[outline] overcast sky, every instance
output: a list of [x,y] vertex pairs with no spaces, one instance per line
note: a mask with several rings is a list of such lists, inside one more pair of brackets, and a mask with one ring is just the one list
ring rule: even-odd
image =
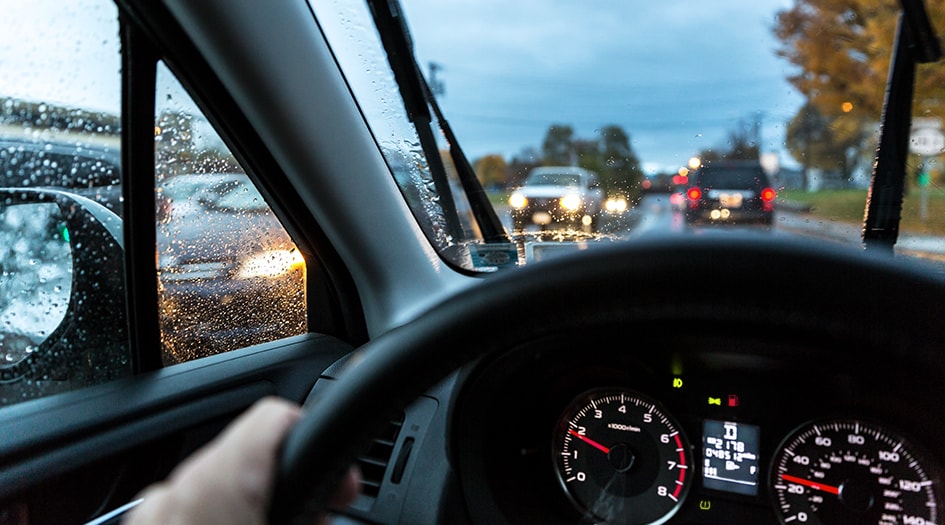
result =
[[443,68],[436,75],[446,88],[439,101],[470,159],[493,152],[509,158],[527,147],[539,148],[548,126],[557,123],[573,125],[578,138],[593,138],[596,129],[609,124],[621,125],[630,135],[632,146],[650,172],[657,169],[674,170],[703,148],[724,148],[728,134],[741,122],[762,121],[762,152],[779,152],[783,164],[796,164],[783,149],[785,125],[802,103],[802,98],[784,79],[794,69],[774,53],[777,43],[771,32],[777,11],[791,6],[791,0],[596,0],[401,0],[422,67],[433,61]]
[[63,2],[55,0],[0,0],[0,68],[5,72],[0,78],[0,95],[62,104],[117,113],[120,106],[120,64],[117,15],[117,9],[112,2],[101,0],[87,0]]
[[[632,146],[648,171],[676,169],[702,148],[725,148],[727,135],[741,123],[762,122],[762,151],[779,153],[782,164],[797,165],[784,150],[784,128],[803,100],[784,79],[794,68],[775,55],[776,42],[771,32],[777,11],[791,6],[790,0],[401,0],[423,69],[432,61],[442,67],[437,77],[446,87],[440,103],[471,160],[495,152],[509,159],[529,147],[538,149],[550,124],[571,124],[578,138],[591,139],[602,125],[617,124],[630,134]],[[83,37],[88,28],[114,23],[115,7],[105,0],[87,0],[42,8],[48,17],[69,17],[73,32],[51,31],[52,23],[32,27],[20,11],[41,9],[39,1],[0,0],[5,16],[0,24],[0,46],[6,58],[2,69],[19,72],[0,77],[0,93],[10,96],[42,95],[45,100],[110,111],[118,110],[117,38]],[[59,78],[83,78],[80,84],[37,78],[35,59],[53,48],[59,51],[62,61],[48,65]],[[100,70],[89,71],[90,62]]]

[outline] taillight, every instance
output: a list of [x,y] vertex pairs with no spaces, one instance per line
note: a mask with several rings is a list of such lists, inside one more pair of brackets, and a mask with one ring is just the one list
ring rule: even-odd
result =
[[761,198],[765,203],[769,203],[773,201],[776,197],[776,191],[771,188],[764,188],[761,193]]
[[696,201],[700,200],[702,197],[702,192],[700,188],[696,187],[692,187],[687,190],[687,196],[689,200]]

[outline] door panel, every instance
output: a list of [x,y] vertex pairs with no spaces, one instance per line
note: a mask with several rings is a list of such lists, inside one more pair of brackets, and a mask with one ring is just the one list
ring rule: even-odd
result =
[[323,370],[352,349],[350,345],[332,337],[308,334],[197,360],[123,380],[19,404],[0,412],[0,428],[9,429],[0,443],[0,523],[42,523],[79,523],[126,503],[146,485],[164,477],[177,462],[213,437],[226,423],[262,396],[276,395],[302,403]]

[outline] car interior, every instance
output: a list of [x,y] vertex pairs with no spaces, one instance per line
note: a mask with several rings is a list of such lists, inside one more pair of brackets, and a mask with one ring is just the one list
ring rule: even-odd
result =
[[[333,33],[330,12],[347,21],[355,4],[336,0],[257,2],[246,0],[93,0],[95,7],[39,19],[54,29],[95,14],[94,42],[113,42],[113,110],[121,123],[103,131],[85,123],[97,114],[69,111],[68,137],[106,135],[108,154],[120,153],[120,211],[61,187],[0,188],[0,295],[0,493],[0,524],[120,523],[150,484],[158,482],[259,399],[275,395],[303,405],[304,415],[283,443],[268,508],[271,523],[307,523],[325,511],[339,524],[698,523],[941,523],[945,518],[945,277],[941,256],[914,257],[897,247],[917,65],[941,66],[941,9],[921,0],[892,2],[898,21],[872,175],[856,242],[841,243],[815,236],[774,235],[766,228],[707,227],[679,236],[642,235],[617,243],[613,224],[596,236],[515,232],[501,223],[419,69],[403,7],[395,0],[358,2],[369,23],[352,25],[374,38],[394,88],[378,90],[376,108],[354,84],[372,86],[374,69],[350,70],[347,54],[359,60],[372,53],[362,39]],[[203,242],[180,232],[214,224],[171,223],[161,196],[161,181],[208,173],[233,173],[236,165],[258,192],[293,243],[288,271],[303,272],[304,293],[274,309],[238,307],[281,287],[260,261],[278,262],[269,248],[193,263],[177,278],[166,269],[182,261],[178,253]],[[234,319],[224,348],[201,347],[174,355],[168,320],[185,308],[183,296],[167,295],[172,282],[181,287],[199,279]],[[46,111],[0,89],[1,127],[49,141]],[[69,266],[29,285],[42,314],[16,303],[15,256],[62,267]],[[329,497],[351,464],[361,471],[360,495],[346,508],[330,507]],[[374,114],[387,118],[393,104],[410,131],[397,151],[387,142],[401,124],[376,124]],[[16,317],[58,315],[41,333],[24,332]],[[173,337],[203,336],[207,322],[194,313]],[[291,320],[290,328],[261,340],[253,336],[270,319]],[[21,253],[15,244],[25,237],[44,240],[46,248]],[[236,245],[252,245],[240,215]],[[18,211],[51,217],[28,226]],[[462,207],[447,196],[460,191],[468,201]]]

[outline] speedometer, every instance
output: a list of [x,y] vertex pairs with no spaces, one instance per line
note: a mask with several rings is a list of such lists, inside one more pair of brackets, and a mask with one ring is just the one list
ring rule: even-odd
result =
[[554,460],[559,481],[576,506],[591,520],[619,524],[662,523],[678,510],[691,484],[691,454],[688,443],[678,423],[655,401],[635,392],[621,389],[603,389],[588,392],[578,397],[566,408],[559,421],[553,440]]
[[834,419],[807,423],[791,434],[778,449],[772,465],[770,482],[777,513],[782,523],[838,524],[936,524],[942,517],[942,480],[939,467],[914,445],[897,433],[877,425],[854,419]]

